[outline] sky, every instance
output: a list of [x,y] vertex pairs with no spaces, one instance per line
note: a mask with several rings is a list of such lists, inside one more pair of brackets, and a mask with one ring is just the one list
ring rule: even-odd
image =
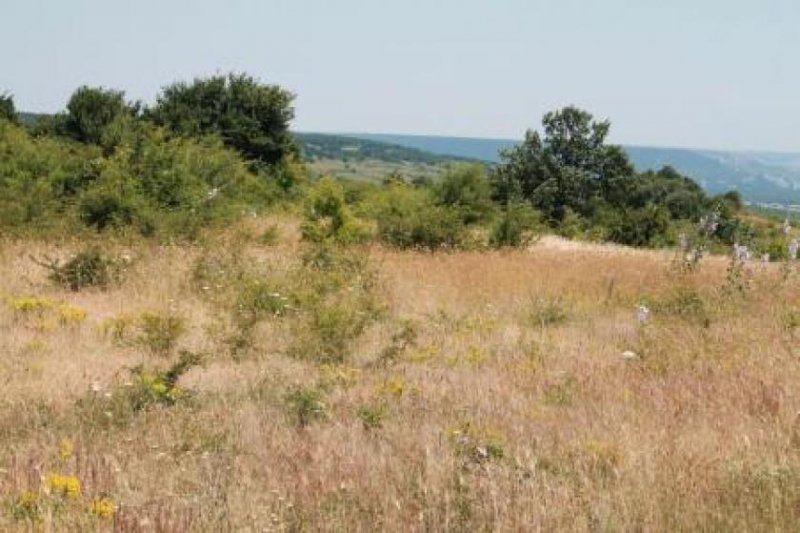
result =
[[519,139],[527,128],[538,128],[544,112],[574,104],[612,122],[612,143],[733,150],[800,151],[800,1],[792,0],[171,0],[2,0],[3,29],[0,33],[0,92],[12,93],[18,110],[45,112],[62,110],[73,90],[83,84],[124,90],[128,98],[152,103],[161,88],[171,82],[236,71],[285,87],[296,95],[294,129],[301,131],[422,134]]

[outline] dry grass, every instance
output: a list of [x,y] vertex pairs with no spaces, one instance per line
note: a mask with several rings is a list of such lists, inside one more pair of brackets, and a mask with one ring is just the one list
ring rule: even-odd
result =
[[[259,245],[256,237],[271,221],[257,221],[197,247],[158,247],[145,243],[105,243],[107,251],[135,258],[122,285],[70,293],[55,287],[28,255],[70,255],[75,244],[3,243],[0,252],[0,377],[4,389],[0,405],[0,529],[114,529],[122,531],[241,530],[794,530],[800,518],[800,431],[797,426],[799,366],[792,311],[800,307],[798,277],[783,281],[779,265],[755,266],[751,288],[744,294],[724,292],[726,261],[712,258],[691,276],[674,272],[669,254],[569,245],[548,239],[527,251],[437,254],[361,249],[379,274],[376,296],[386,309],[354,343],[345,364],[325,365],[291,356],[294,314],[258,323],[246,354],[232,358],[226,338],[234,326],[226,286],[198,288],[192,280],[193,265],[205,255],[237,256],[239,266],[290,275],[300,260],[295,223],[278,220],[280,239],[274,246]],[[130,367],[167,368],[180,349],[206,354],[205,364],[180,377],[179,385],[193,395],[172,405],[157,403],[117,420],[103,399],[130,388]],[[155,356],[136,342],[117,342],[102,330],[110,317],[136,317],[145,311],[181,316],[188,327],[172,356]],[[293,390],[316,392],[316,413],[301,427],[285,398]],[[81,484],[80,496],[58,495],[47,479],[53,473],[76,477]],[[65,321],[56,316],[62,303],[87,311],[86,320]],[[41,311],[19,311],[22,296],[47,300],[54,307]],[[636,322],[636,306],[644,300],[653,308],[653,320],[642,328]],[[103,496],[114,503],[113,517],[99,517],[90,504]],[[695,295],[702,308],[688,304],[681,294]],[[625,350],[637,352],[638,359],[623,359]]]

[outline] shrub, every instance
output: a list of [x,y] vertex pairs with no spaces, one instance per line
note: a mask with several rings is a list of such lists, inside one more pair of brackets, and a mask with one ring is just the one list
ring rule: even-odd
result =
[[539,226],[539,213],[534,210],[526,203],[510,203],[503,210],[499,218],[493,227],[489,240],[489,245],[496,248],[509,247],[518,247],[527,246],[535,238],[533,231]]
[[468,233],[458,209],[446,206],[435,205],[428,191],[417,189],[404,185],[391,185],[374,200],[377,205],[371,208],[377,223],[378,237],[385,243],[395,247],[406,249],[416,248],[432,250],[447,248],[453,249],[468,247]]
[[623,211],[609,230],[610,239],[621,244],[636,246],[649,246],[655,244],[656,239],[661,238],[667,233],[670,223],[670,214],[665,208],[653,205],[640,209]]
[[99,394],[93,391],[79,400],[76,405],[79,415],[83,421],[103,427],[113,426],[122,427],[130,423],[137,413],[158,406],[171,406],[190,399],[192,395],[191,391],[179,386],[177,381],[190,370],[203,362],[203,357],[199,354],[187,351],[182,351],[177,361],[167,368],[162,370],[146,369],[142,364],[130,369],[131,381],[116,387],[108,394]]
[[468,225],[487,221],[493,216],[495,205],[491,198],[491,186],[484,166],[479,164],[471,165],[458,165],[448,170],[440,181],[435,187],[435,198],[438,205],[450,208],[458,212],[463,223]]
[[381,428],[386,417],[386,407],[383,403],[375,405],[367,405],[360,407],[357,411],[357,416],[361,421],[365,430],[373,430]]
[[305,255],[303,268],[297,273],[296,296],[299,308],[299,318],[291,325],[294,339],[289,351],[295,356],[325,363],[345,361],[354,341],[363,333],[367,326],[379,317],[382,310],[376,296],[377,275],[370,269],[365,258],[354,253],[325,246],[316,246]]
[[287,410],[291,417],[295,420],[297,425],[302,428],[307,426],[314,421],[324,419],[327,415],[327,405],[325,404],[322,391],[314,387],[301,387],[299,386],[294,388],[286,394],[285,399]]
[[126,103],[124,97],[124,93],[120,91],[82,86],[73,93],[67,105],[67,115],[58,117],[61,132],[81,142],[95,144],[99,144],[106,128],[120,116],[127,113],[133,115],[138,112],[137,108]]
[[354,218],[345,202],[344,191],[341,185],[331,178],[323,178],[310,193],[306,210],[305,221],[302,227],[303,239],[316,243],[327,242],[333,242],[339,244],[350,244],[365,241],[368,235],[367,229]]
[[121,279],[122,269],[121,262],[107,257],[96,247],[92,247],[78,253],[62,265],[57,260],[35,261],[51,271],[49,277],[54,283],[74,291],[78,291],[87,287],[107,288],[111,283]]
[[145,347],[152,353],[164,356],[171,352],[180,336],[184,334],[186,330],[186,325],[184,319],[175,315],[167,314],[144,313],[140,316],[138,326],[140,333],[138,339],[138,343]]

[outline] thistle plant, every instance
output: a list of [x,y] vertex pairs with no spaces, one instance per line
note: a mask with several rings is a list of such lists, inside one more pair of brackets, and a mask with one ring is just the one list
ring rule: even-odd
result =
[[707,252],[709,240],[714,236],[719,226],[720,215],[719,210],[714,210],[709,214],[701,217],[695,229],[694,235],[690,236],[682,233],[679,238],[679,263],[682,270],[688,272],[693,272],[698,269],[701,261]]
[[751,252],[747,246],[735,242],[732,248],[731,259],[727,271],[727,279],[726,289],[730,292],[736,292],[743,294],[749,287],[751,280],[749,266],[749,262],[751,258]]

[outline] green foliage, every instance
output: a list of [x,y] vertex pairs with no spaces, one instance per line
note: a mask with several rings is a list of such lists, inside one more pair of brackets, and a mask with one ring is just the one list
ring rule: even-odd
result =
[[18,122],[17,114],[13,100],[13,97],[9,94],[2,93],[4,94],[0,94],[0,121],[5,120],[14,123]]
[[534,231],[540,226],[540,214],[524,202],[511,202],[504,206],[498,219],[493,226],[489,239],[489,245],[496,248],[511,247],[522,247],[528,245],[535,237]]
[[149,118],[181,135],[195,137],[211,134],[220,136],[226,145],[235,149],[247,158],[268,164],[278,163],[297,151],[288,128],[295,112],[292,107],[293,95],[276,85],[266,85],[247,75],[232,73],[226,76],[214,76],[195,80],[190,84],[179,82],[166,87],[158,97],[156,105],[145,113]]
[[52,228],[86,226],[100,230],[132,228],[142,234],[195,238],[201,228],[229,221],[247,211],[271,204],[280,194],[274,180],[267,180],[251,172],[235,152],[224,147],[220,141],[212,138],[194,139],[170,138],[161,130],[149,124],[135,123],[120,126],[124,131],[116,142],[120,143],[105,157],[98,148],[50,137],[34,138],[22,128],[0,120],[0,227],[5,229],[45,231]]
[[452,249],[468,247],[469,235],[462,219],[462,215],[458,208],[436,205],[428,191],[414,188],[404,185],[390,185],[375,199],[371,211],[377,222],[378,235],[381,241],[392,246],[405,249],[415,248],[433,250],[445,248]]
[[285,402],[288,412],[294,419],[297,425],[302,428],[307,426],[314,421],[326,418],[327,414],[327,408],[322,391],[318,388],[314,387],[301,387],[299,386],[292,389],[285,397]]
[[178,340],[186,331],[186,324],[183,318],[170,314],[144,313],[140,316],[138,325],[140,333],[137,340],[139,344],[145,347],[152,353],[157,355],[166,356],[172,351]]
[[379,429],[382,427],[387,414],[386,404],[380,403],[373,405],[365,405],[360,407],[357,411],[357,416],[361,421],[365,430],[369,431]]
[[345,202],[344,189],[338,182],[330,178],[324,178],[311,190],[307,203],[305,221],[302,227],[303,239],[317,243],[331,242],[337,244],[350,244],[364,241],[368,235],[366,228],[351,213]]
[[382,309],[377,298],[377,278],[364,257],[355,253],[327,246],[316,246],[305,255],[303,268],[297,273],[297,285],[294,295],[299,307],[299,315],[291,326],[294,339],[289,352],[297,357],[323,363],[339,363],[346,360],[353,345],[369,325],[381,316]]
[[521,145],[501,154],[503,161],[494,174],[496,196],[503,204],[520,197],[529,201],[549,219],[559,221],[563,219],[567,209],[571,209],[583,215],[589,214],[595,201],[599,198],[613,198],[632,173],[632,168],[621,148],[604,144],[610,127],[609,122],[595,122],[591,114],[574,107],[567,107],[558,111],[548,113],[543,117],[544,139],[535,131],[528,131],[524,141]]
[[202,358],[197,354],[183,350],[177,362],[164,371],[148,372],[140,365],[131,370],[135,380],[129,399],[134,412],[155,404],[172,405],[186,396],[186,391],[177,386],[178,379],[192,368],[200,364]]
[[481,165],[476,164],[472,165],[460,165],[452,168],[446,172],[442,179],[435,187],[436,204],[458,211],[464,224],[471,224],[488,221],[492,216],[496,207],[491,198],[491,185],[487,177],[485,167]]
[[49,278],[57,284],[73,291],[78,291],[87,287],[95,287],[106,288],[113,282],[120,280],[123,266],[120,261],[105,256],[98,247],[90,247],[77,254],[62,265],[58,261],[38,262],[51,271]]
[[136,115],[139,107],[127,104],[122,91],[82,86],[73,93],[67,104],[67,115],[57,116],[57,131],[71,137],[80,142],[94,144],[100,144],[107,127],[124,114]]
[[87,162],[99,155],[98,150],[50,138],[33,139],[24,128],[0,120],[0,226],[4,230],[30,230],[34,228],[41,231],[63,225],[71,225],[72,221],[70,200],[74,190],[91,180],[87,175]]
[[113,426],[122,427],[130,423],[138,413],[158,406],[169,407],[192,398],[192,392],[178,385],[178,381],[190,370],[203,363],[203,357],[199,354],[182,350],[177,361],[164,370],[148,370],[142,364],[130,369],[131,381],[115,388],[108,394],[98,394],[93,392],[77,401],[77,409],[80,419],[85,423],[102,427]]
[[656,244],[656,239],[665,235],[670,227],[670,214],[666,208],[654,204],[650,204],[640,209],[626,209],[616,212],[617,217],[609,225],[609,236],[614,242],[635,246],[647,246]]
[[522,144],[502,154],[502,162],[492,174],[495,199],[504,205],[521,198],[543,213],[549,224],[559,227],[560,234],[572,236],[588,233],[622,243],[638,246],[657,246],[671,243],[674,239],[670,230],[674,221],[685,220],[696,221],[716,204],[724,204],[725,218],[719,229],[719,237],[728,241],[731,233],[740,234],[745,231],[735,214],[741,209],[741,200],[736,192],[717,199],[709,199],[697,184],[669,167],[637,174],[620,147],[604,144],[610,125],[608,121],[596,122],[590,114],[572,106],[544,115],[544,136],[529,130]]

